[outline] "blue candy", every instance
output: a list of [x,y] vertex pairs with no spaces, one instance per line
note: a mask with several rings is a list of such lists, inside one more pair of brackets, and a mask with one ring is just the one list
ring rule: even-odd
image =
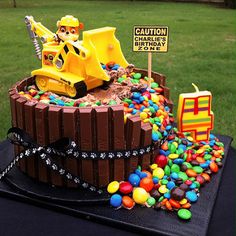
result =
[[156,142],[157,141],[159,140],[159,135],[157,133],[153,132],[152,135],[152,140]]
[[114,207],[118,207],[121,206],[122,202],[122,199],[121,195],[117,194],[115,194],[111,196],[110,201],[110,205]]
[[198,186],[194,183],[193,183],[189,186],[190,189],[194,189]]
[[171,178],[176,179],[178,178],[178,174],[176,172],[172,172],[174,173],[171,173]]
[[128,180],[130,183],[132,185],[136,187],[138,187],[140,182],[140,177],[136,174],[131,174],[128,179]]
[[130,108],[134,108],[135,105],[134,104],[130,104],[129,107]]
[[199,199],[198,198],[197,194],[193,191],[187,191],[186,194],[186,198],[191,202],[195,202]]
[[137,111],[136,109],[133,109],[131,114],[134,115],[138,112]]
[[147,177],[147,173],[143,172],[141,172],[139,176],[140,176],[141,179]]
[[185,161],[184,160],[180,158],[178,158],[172,161],[174,162],[172,163],[180,165],[181,164]]
[[164,194],[164,197],[168,199],[172,198],[171,197],[171,196],[170,192],[168,192]]
[[141,97],[140,93],[136,92],[134,92],[132,96],[134,99],[139,99],[140,95]]
[[158,177],[153,177],[153,179],[152,179],[154,184],[158,184],[159,180]]
[[175,183],[173,181],[169,181],[166,186],[168,186],[166,187],[170,190],[175,187]]

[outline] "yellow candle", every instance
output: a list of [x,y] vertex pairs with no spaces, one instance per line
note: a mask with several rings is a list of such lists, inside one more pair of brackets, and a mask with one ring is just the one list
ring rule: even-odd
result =
[[210,131],[213,129],[214,115],[211,109],[212,100],[212,96],[211,92],[207,91],[199,91],[198,87],[194,84],[192,84],[196,90],[196,92],[190,93],[184,93],[179,95],[179,99],[177,117],[177,122],[178,128],[180,132],[191,132],[191,136],[193,137],[195,141],[205,141],[209,140]]

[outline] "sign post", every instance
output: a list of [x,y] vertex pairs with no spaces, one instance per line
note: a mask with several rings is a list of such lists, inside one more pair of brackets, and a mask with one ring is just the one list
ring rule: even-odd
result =
[[167,52],[168,48],[168,27],[166,26],[150,26],[144,25],[142,26],[134,26],[133,31],[133,51],[136,52],[148,52],[148,77],[151,78],[152,66],[152,52]]

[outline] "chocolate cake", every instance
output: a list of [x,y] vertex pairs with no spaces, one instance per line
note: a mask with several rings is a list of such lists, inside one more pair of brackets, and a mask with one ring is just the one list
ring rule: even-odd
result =
[[[26,131],[40,145],[46,146],[62,137],[68,137],[75,141],[79,149],[86,151],[104,151],[127,150],[146,146],[152,143],[152,128],[149,123],[141,121],[139,114],[127,116],[127,122],[124,122],[124,104],[81,107],[69,107],[52,104],[47,104],[30,100],[20,92],[25,90],[29,86],[35,84],[35,77],[30,77],[16,83],[9,91],[12,122],[12,126],[20,128]],[[121,181],[134,171],[138,164],[145,169],[153,162],[154,154],[150,153],[142,156],[133,157],[129,159],[102,160],[80,160],[73,158],[62,158],[54,155],[53,159],[56,163],[80,178],[98,187],[103,187],[113,180]],[[50,170],[45,166],[39,158],[35,157],[20,160],[19,165],[20,170],[36,180],[57,186],[70,187],[78,187],[74,182],[65,179],[57,173]],[[162,90],[161,94],[166,98],[165,103],[172,110],[173,104],[169,98],[169,88],[166,87],[166,79],[164,75],[158,73],[152,72],[152,77]],[[135,72],[139,72],[143,77],[147,75],[147,71],[135,68]],[[14,150],[16,154],[23,150],[17,145]],[[159,142],[156,142],[157,147]]]

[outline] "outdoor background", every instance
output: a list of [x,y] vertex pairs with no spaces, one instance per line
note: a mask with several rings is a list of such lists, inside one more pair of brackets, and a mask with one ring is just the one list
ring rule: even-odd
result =
[[[0,140],[5,139],[7,131],[11,124],[10,119],[10,107],[8,99],[8,89],[16,82],[30,75],[32,70],[40,67],[40,62],[36,59],[32,44],[25,27],[24,15],[33,15],[36,21],[40,22],[54,32],[56,31],[56,23],[63,15],[72,14],[85,24],[85,30],[107,26],[113,26],[117,28],[116,36],[120,40],[123,52],[128,62],[132,63],[141,68],[147,68],[147,53],[132,52],[132,30],[134,25],[165,25],[169,27],[169,53],[153,54],[153,70],[167,75],[167,85],[171,90],[171,97],[174,103],[174,114],[176,115],[179,93],[193,92],[192,82],[199,86],[199,90],[210,90],[213,95],[213,104],[212,109],[215,115],[215,127],[213,132],[236,137],[235,125],[236,121],[236,108],[235,104],[236,86],[236,13],[235,9],[228,9],[218,5],[211,4],[162,2],[154,1],[76,1],[48,0],[32,1],[16,0],[17,7],[13,9],[13,1],[0,0],[0,121]],[[236,145],[236,141],[234,141],[234,148]]]

